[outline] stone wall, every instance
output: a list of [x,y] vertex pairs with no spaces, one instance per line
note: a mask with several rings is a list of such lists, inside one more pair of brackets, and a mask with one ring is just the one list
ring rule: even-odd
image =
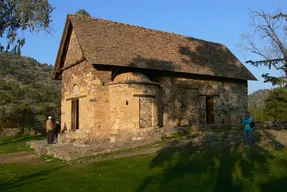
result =
[[92,72],[92,81],[90,85],[90,94],[89,92],[90,98],[88,104],[89,107],[90,105],[90,113],[92,120],[92,124],[93,128],[91,130],[91,134],[94,135],[104,135],[109,133],[110,131],[109,127],[110,117],[109,110],[110,106],[109,97],[109,88],[108,83],[111,82],[111,71],[108,71],[96,68],[94,66],[90,69]]
[[71,130],[71,117],[72,99],[78,97],[79,97],[79,129],[84,132],[89,131],[91,124],[89,123],[91,119],[88,114],[89,114],[90,107],[88,107],[89,97],[89,91],[91,79],[91,73],[87,73],[87,62],[82,62],[82,63],[67,70],[63,72],[62,77],[62,106],[61,110],[62,112],[61,121],[62,127],[66,124],[67,130]]
[[247,98],[247,81],[225,81],[203,80],[188,78],[183,78],[162,76],[157,79],[161,86],[163,117],[163,126],[176,126],[188,124],[206,124],[206,95],[214,96],[215,101],[214,108],[214,118],[215,124],[234,124],[238,123],[244,112],[248,109]]
[[112,133],[127,132],[136,132],[143,128],[149,128],[158,126],[158,85],[138,84],[109,84],[110,108],[110,126],[112,130]]
[[21,129],[19,128],[2,128],[4,129],[0,129],[0,138],[6,137],[19,136],[21,133]]
[[[73,67],[63,72],[62,77],[62,117],[61,121],[62,123],[62,127],[66,124],[67,129],[71,131],[71,103],[73,98],[79,98],[79,131],[85,134],[95,134],[100,135],[105,133],[103,132],[110,132],[106,129],[109,118],[109,96],[108,87],[105,82],[108,82],[108,77],[110,77],[110,72],[104,71],[99,71],[84,61],[84,62]],[[78,90],[76,91],[75,86]]]
[[46,131],[42,129],[29,129],[13,128],[3,128],[1,129],[0,130],[0,138],[9,137],[11,137],[23,135],[39,135],[44,134],[42,133]]
[[140,124],[148,127],[146,122],[140,123],[140,100],[143,103],[148,103],[146,97],[134,97],[134,95],[156,95],[155,99],[149,97],[148,99],[152,99],[151,113],[146,112],[143,116],[152,118],[152,128],[159,125],[166,126],[178,126],[190,124],[206,124],[206,112],[205,99],[206,95],[212,95],[215,99],[215,109],[214,114],[215,124],[237,124],[247,108],[247,81],[223,81],[201,80],[189,78],[184,78],[164,76],[159,76],[157,82],[161,85],[158,91],[155,85],[133,84],[110,84],[111,72],[97,69],[84,62],[63,72],[62,85],[63,89],[62,96],[62,126],[66,125],[69,131],[71,124],[71,100],[75,85],[78,85],[78,90],[80,106],[80,117],[78,138],[82,132],[84,137],[95,137],[124,132],[135,132],[140,129]]
[[[77,131],[80,137],[83,133],[83,137],[103,134],[110,131],[106,129],[109,118],[109,95],[107,83],[111,81],[111,71],[97,69],[92,65],[84,61],[79,64],[71,67],[63,71],[62,76],[62,89],[61,124],[62,128],[66,128],[68,133],[71,131],[71,117],[72,99],[79,98],[79,128]],[[64,63],[64,68],[82,59],[83,57],[82,50],[74,33],[72,32],[69,45]]]

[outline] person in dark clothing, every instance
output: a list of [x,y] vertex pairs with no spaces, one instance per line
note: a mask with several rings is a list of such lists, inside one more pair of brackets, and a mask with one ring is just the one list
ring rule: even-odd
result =
[[49,116],[47,121],[46,122],[46,126],[47,140],[48,144],[52,144],[53,142],[53,129],[54,125],[51,119],[53,118],[50,116]]
[[54,142],[57,143],[58,143],[58,134],[60,133],[61,129],[61,127],[59,121],[57,121],[55,126],[54,135]]
[[242,122],[244,125],[244,146],[249,147],[250,145],[255,143],[255,139],[254,141],[252,134],[253,135],[252,133],[253,129],[251,125],[251,124],[253,121],[252,117],[248,111],[246,111],[244,115],[244,118]]

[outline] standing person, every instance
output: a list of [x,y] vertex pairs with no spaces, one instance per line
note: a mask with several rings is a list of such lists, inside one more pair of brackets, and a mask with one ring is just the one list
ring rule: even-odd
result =
[[46,126],[47,140],[48,144],[52,144],[53,142],[53,127],[54,125],[52,121],[52,117],[50,116],[49,116],[47,121],[46,122]]
[[242,122],[244,125],[244,145],[247,146],[245,147],[250,146],[251,142],[252,140],[253,142],[252,133],[252,129],[251,124],[253,121],[252,117],[248,111],[246,111],[244,115],[243,121]]
[[58,143],[58,135],[60,132],[61,131],[61,127],[59,121],[56,121],[56,123],[54,133],[54,142],[57,143]]

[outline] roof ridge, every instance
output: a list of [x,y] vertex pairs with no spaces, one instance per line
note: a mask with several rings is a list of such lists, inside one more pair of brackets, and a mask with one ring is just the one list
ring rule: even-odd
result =
[[[170,32],[133,25],[104,19],[72,14],[68,14],[66,18],[66,22],[60,46],[59,52],[57,58],[63,57],[63,47],[64,39],[68,39],[68,30],[72,27],[76,34],[86,56],[90,63],[108,65],[156,70],[202,75],[208,75],[228,78],[248,80],[257,80],[254,76],[240,61],[225,45],[209,41],[199,39]],[[55,61],[59,69],[62,64],[59,59]],[[105,33],[109,32],[109,38]],[[170,39],[172,43],[167,43]],[[113,52],[117,52],[116,56]]]
[[219,43],[211,41],[201,39],[197,38],[195,38],[191,36],[182,35],[177,33],[165,31],[157,29],[148,28],[146,27],[140,26],[133,24],[129,24],[121,22],[115,21],[110,20],[101,18],[90,17],[77,14],[68,14],[68,17],[73,16],[85,18],[85,19],[98,20],[104,21],[116,24],[124,25],[126,26],[135,27],[140,29],[149,30],[157,32],[159,32],[175,36],[184,37],[182,38],[191,39],[197,41],[201,41],[211,43],[220,45],[224,47],[228,47],[227,46],[221,43]]

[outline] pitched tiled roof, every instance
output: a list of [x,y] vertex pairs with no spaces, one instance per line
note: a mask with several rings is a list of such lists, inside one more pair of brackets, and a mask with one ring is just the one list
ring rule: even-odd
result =
[[[194,74],[215,76],[247,80],[257,80],[252,74],[231,52],[225,45],[175,34],[116,22],[77,15],[67,15],[66,29],[67,23],[71,22],[72,27],[79,41],[88,63],[141,68]],[[56,60],[55,68],[60,66],[59,59]],[[58,58],[62,57],[60,50]],[[65,43],[63,39],[61,43]]]

